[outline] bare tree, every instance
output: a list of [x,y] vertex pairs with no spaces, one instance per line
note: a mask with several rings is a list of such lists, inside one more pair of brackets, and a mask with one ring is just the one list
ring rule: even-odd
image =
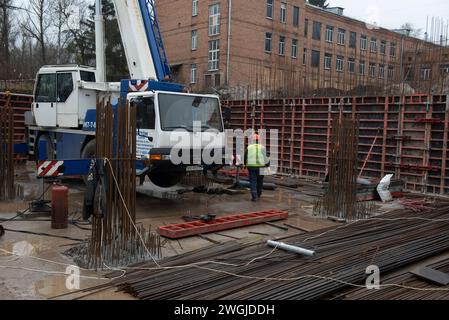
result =
[[18,8],[13,5],[13,0],[0,0],[0,23],[1,29],[0,48],[3,58],[1,62],[2,67],[3,71],[3,76],[5,79],[9,79],[11,75],[10,72],[11,68],[10,64],[11,56],[11,51],[10,47],[11,39],[12,20],[10,15],[11,11]]
[[26,10],[26,19],[22,25],[23,28],[29,36],[35,39],[38,43],[40,48],[41,60],[43,64],[47,63],[47,40],[49,30],[52,25],[51,8],[49,0],[30,0],[28,6]]
[[56,17],[54,24],[57,34],[57,39],[56,43],[57,49],[57,62],[58,64],[62,62],[62,55],[65,47],[71,36],[71,30],[76,29],[72,24],[76,18],[80,19],[78,14],[81,10],[83,2],[82,0],[59,0],[52,3],[52,12],[54,17]]
[[417,37],[415,38],[420,38],[422,34],[423,30],[424,29],[416,28],[412,23],[408,22],[405,22],[407,23],[402,24],[401,29],[406,30],[407,30],[408,36]]

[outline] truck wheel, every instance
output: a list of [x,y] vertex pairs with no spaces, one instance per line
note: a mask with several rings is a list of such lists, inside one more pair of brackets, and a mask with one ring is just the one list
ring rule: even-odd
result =
[[37,141],[35,148],[35,154],[36,164],[39,160],[39,155],[40,151],[39,150],[39,146],[41,142],[45,142],[46,147],[45,160],[51,160],[55,159],[55,147],[53,141],[47,133],[40,135]]
[[[81,153],[81,158],[84,159],[91,159],[95,158],[96,154],[96,141],[97,140],[93,139],[86,144]],[[83,175],[85,176],[82,176],[85,183],[87,186],[87,175]]]
[[149,174],[149,177],[152,183],[159,187],[164,188],[169,188],[174,186],[180,182],[185,175],[185,174],[180,173],[166,172],[153,172]]

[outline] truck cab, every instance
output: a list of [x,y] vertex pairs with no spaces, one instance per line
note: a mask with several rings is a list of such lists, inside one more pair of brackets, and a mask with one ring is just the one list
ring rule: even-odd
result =
[[96,104],[97,92],[102,91],[116,92],[117,97],[119,93],[119,84],[107,83],[109,84],[102,84],[96,83],[96,69],[91,67],[75,65],[64,65],[52,66],[48,65],[41,68],[37,74],[34,92],[34,101],[32,105],[32,111],[34,123],[37,127],[50,128],[66,128],[79,129],[83,124],[87,110],[91,109],[95,109]]
[[161,187],[169,187],[179,182],[187,171],[200,170],[221,166],[224,162],[224,146],[225,136],[220,103],[218,96],[158,91],[139,93],[130,93],[127,98],[131,107],[136,107],[137,129],[137,146],[136,155],[139,160],[150,160],[147,174],[152,182]]

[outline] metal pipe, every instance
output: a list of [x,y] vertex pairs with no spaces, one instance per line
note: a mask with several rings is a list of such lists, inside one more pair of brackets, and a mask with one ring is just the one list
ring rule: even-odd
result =
[[104,24],[104,20],[102,12],[102,5],[101,0],[96,0],[95,11],[96,9],[95,16],[95,32],[96,54],[96,64],[97,78],[97,82],[105,82],[106,80],[105,49],[105,37]]
[[316,255],[316,252],[314,251],[295,246],[289,245],[282,242],[278,242],[270,240],[268,240],[267,243],[268,246],[279,249],[298,254],[307,256],[312,257]]
[[228,26],[227,45],[227,53],[226,72],[226,85],[230,86],[229,85],[230,63],[231,37],[231,31],[232,11],[232,0],[228,0]]

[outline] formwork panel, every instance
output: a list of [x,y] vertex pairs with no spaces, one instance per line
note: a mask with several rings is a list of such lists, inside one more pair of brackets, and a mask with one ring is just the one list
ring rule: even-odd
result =
[[379,179],[386,174],[393,173],[398,178],[404,179],[409,190],[434,193],[449,194],[448,138],[449,120],[449,107],[447,95],[430,96],[422,94],[403,96],[351,97],[336,98],[320,97],[270,100],[260,101],[230,101],[226,103],[232,108],[232,122],[233,128],[241,127],[250,128],[253,124],[256,129],[265,127],[279,130],[279,143],[280,171],[309,177],[323,177],[327,170],[332,129],[332,119],[341,112],[359,120],[359,167],[365,166],[361,176]]

